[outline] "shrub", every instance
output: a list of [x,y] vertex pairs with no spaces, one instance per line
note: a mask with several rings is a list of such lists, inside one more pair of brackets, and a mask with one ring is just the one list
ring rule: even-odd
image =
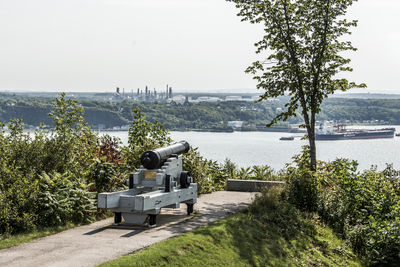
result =
[[23,175],[21,171],[14,169],[9,169],[3,166],[1,174],[0,189],[0,234],[12,234],[17,232],[35,229],[37,221],[37,214],[35,214],[35,199],[39,190],[37,182],[32,179],[32,175],[27,176]]
[[377,171],[373,169],[360,173],[356,171],[357,162],[339,159],[327,165],[326,178],[327,183],[324,187],[319,210],[319,215],[337,231],[350,241],[356,251],[365,257],[374,265],[400,264],[400,217],[400,180],[393,170],[392,166],[388,166],[384,171]]
[[301,210],[306,211],[312,212],[317,210],[318,206],[319,194],[319,185],[318,176],[313,172],[308,170],[288,169],[286,174],[288,201]]
[[400,265],[400,179],[399,172],[394,170],[390,164],[383,172],[373,169],[362,172],[357,171],[358,162],[345,159],[337,159],[330,163],[319,162],[316,172],[309,171],[308,155],[306,149],[302,154],[295,156],[293,165],[289,165],[283,175],[287,180],[285,194],[289,202],[295,205],[298,209],[309,212],[317,212],[322,220],[327,223],[338,233],[350,242],[354,250],[364,257],[372,266],[391,265],[396,266]]
[[82,116],[83,111],[76,102],[68,99],[62,94],[55,102],[52,114],[56,126],[54,132],[50,132],[40,129],[34,132],[34,138],[29,134],[23,132],[23,123],[19,120],[11,120],[8,126],[8,133],[6,134],[1,124],[0,134],[0,196],[1,200],[0,207],[0,234],[7,233],[11,234],[31,230],[37,227],[64,224],[68,222],[85,222],[90,220],[93,208],[92,195],[89,194],[88,188],[89,184],[87,180],[91,165],[95,158],[96,144],[96,137],[86,125]]
[[134,115],[133,122],[130,127],[128,133],[128,146],[123,149],[123,154],[126,165],[128,171],[132,171],[140,167],[140,158],[143,153],[148,150],[154,149],[171,143],[172,141],[169,136],[169,132],[164,127],[161,123],[157,122],[152,123],[146,120],[146,117],[142,113],[140,109],[137,108],[133,110]]
[[288,199],[288,201],[294,205],[301,210],[305,211],[312,212],[317,210],[319,198],[320,180],[319,175],[309,169],[309,150],[307,147],[303,147],[302,153],[293,157],[293,165],[288,165],[286,170],[283,175],[286,181],[286,192]]
[[87,185],[83,182],[67,173],[62,174],[58,173],[48,174],[44,173],[39,176],[39,191],[36,206],[36,213],[38,216],[38,221],[39,225],[54,226],[59,225],[63,225],[67,222],[82,223],[90,222],[92,213],[95,208],[92,201],[93,197],[89,192],[88,188],[91,184]]
[[218,164],[214,161],[208,160],[202,157],[199,152],[197,148],[190,148],[189,152],[184,154],[183,165],[183,169],[189,172],[190,175],[198,185],[198,191],[200,194],[213,192],[219,190],[224,190],[228,176],[223,172]]
[[120,148],[120,140],[109,136],[105,135],[98,138],[97,143],[97,150],[96,157],[90,167],[90,171],[88,181],[94,183],[94,187],[91,187],[91,191],[102,192],[110,192],[119,190],[125,188],[124,184],[127,175],[124,169],[124,162],[122,158],[122,152]]
[[277,173],[268,165],[259,166],[255,166],[244,168],[245,167],[238,168],[238,166],[229,159],[226,159],[224,163],[220,167],[222,170],[228,177],[228,179],[232,179],[253,180],[265,180],[267,181],[282,180],[282,177]]

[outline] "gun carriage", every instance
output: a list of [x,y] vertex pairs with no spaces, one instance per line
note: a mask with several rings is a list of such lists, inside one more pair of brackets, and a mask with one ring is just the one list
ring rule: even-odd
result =
[[185,141],[181,141],[173,145],[144,152],[141,157],[141,162],[142,166],[134,173],[130,175],[128,181],[129,189],[127,190],[110,193],[100,193],[98,196],[98,207],[108,209],[115,213],[114,222],[117,224],[121,223],[123,218],[126,224],[142,225],[147,223],[151,227],[156,226],[156,216],[161,212],[161,208],[179,208],[181,203],[187,204],[187,215],[193,214],[193,207],[197,200],[197,185],[190,176],[188,172],[182,170],[182,158],[181,154],[186,153],[189,149],[189,144]]

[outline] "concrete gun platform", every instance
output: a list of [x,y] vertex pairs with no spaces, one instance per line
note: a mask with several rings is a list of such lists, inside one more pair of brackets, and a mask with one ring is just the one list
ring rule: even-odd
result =
[[248,206],[254,198],[256,193],[244,192],[233,192],[222,191],[200,196],[195,207],[196,214],[192,216],[186,216],[186,206],[181,204],[181,209],[164,209],[157,219],[157,227],[153,228],[135,227],[113,227],[113,218],[108,219],[72,229],[8,249],[0,250],[0,266],[55,266],[59,267],[66,266],[95,266],[101,263],[123,256],[161,241],[198,228],[228,216]]

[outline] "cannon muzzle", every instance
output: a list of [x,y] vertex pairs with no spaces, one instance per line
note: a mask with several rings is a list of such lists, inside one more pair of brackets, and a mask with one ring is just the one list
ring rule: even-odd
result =
[[189,148],[189,143],[185,141],[181,141],[179,142],[169,146],[156,149],[147,151],[142,154],[141,159],[141,164],[147,169],[155,169],[160,167],[163,163],[166,160],[172,155],[176,155],[188,152]]

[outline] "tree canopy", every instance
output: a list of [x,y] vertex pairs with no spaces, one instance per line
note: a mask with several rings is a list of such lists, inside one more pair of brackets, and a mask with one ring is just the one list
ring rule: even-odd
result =
[[310,153],[311,169],[314,170],[316,166],[315,129],[316,116],[319,112],[323,99],[337,90],[345,91],[351,88],[364,85],[358,85],[339,76],[339,72],[353,71],[349,65],[350,59],[343,56],[342,52],[356,50],[349,41],[342,40],[344,35],[350,34],[349,29],[357,25],[357,20],[347,20],[344,16],[347,10],[355,1],[351,0],[230,0],[235,2],[243,21],[248,21],[254,24],[259,23],[263,24],[265,34],[261,40],[255,44],[257,53],[267,53],[266,59],[256,61],[245,71],[254,75],[254,79],[258,82],[257,88],[266,90],[260,97],[259,101],[287,94],[291,100],[285,105],[286,109],[281,112],[270,122],[269,126],[280,120],[286,120],[290,117],[296,115],[296,110],[300,107],[307,131],[310,144]]

